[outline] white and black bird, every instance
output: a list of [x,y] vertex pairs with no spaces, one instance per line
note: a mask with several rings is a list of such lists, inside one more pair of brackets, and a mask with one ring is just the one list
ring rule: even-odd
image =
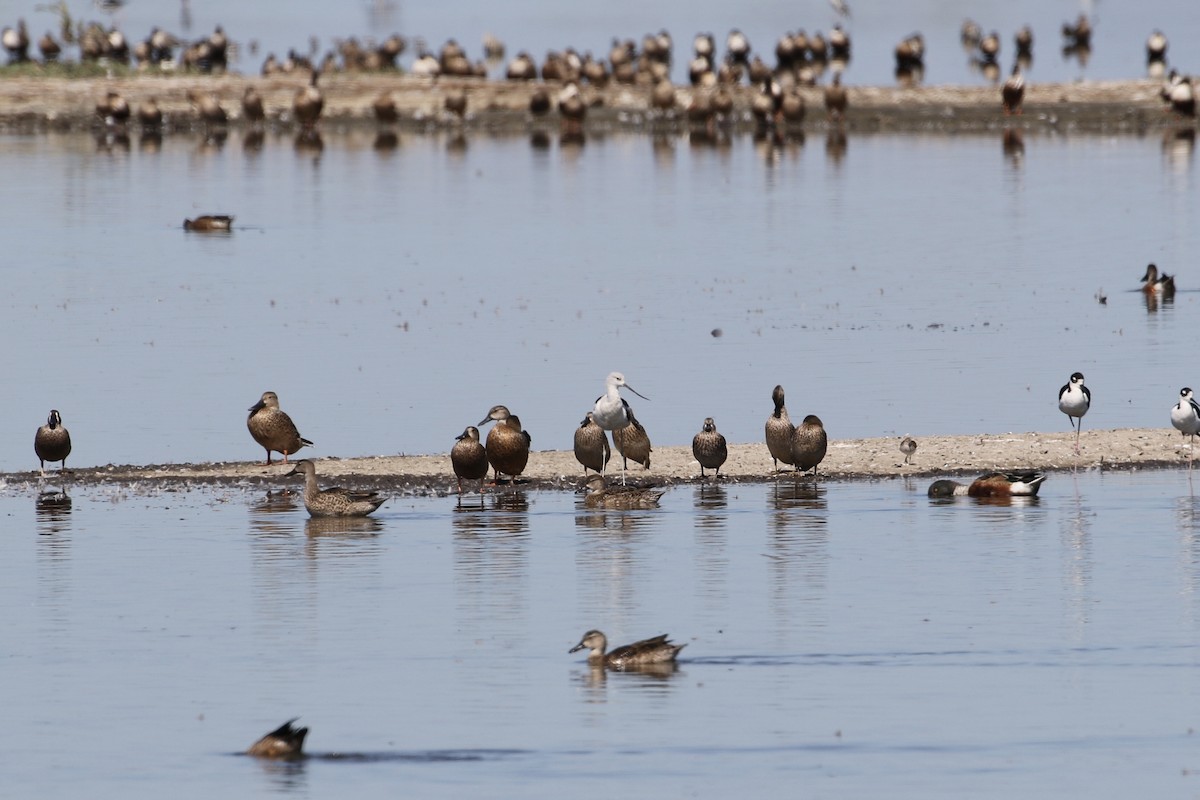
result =
[[1061,388],[1058,397],[1058,408],[1067,415],[1076,434],[1075,451],[1079,453],[1079,439],[1082,423],[1082,418],[1090,408],[1091,392],[1085,385],[1085,379],[1083,373],[1075,372],[1070,377],[1069,382]]
[[1189,438],[1189,468],[1192,463],[1192,451],[1194,447],[1194,438],[1200,431],[1200,404],[1194,399],[1192,389],[1185,387],[1180,390],[1180,401],[1171,409],[1171,420],[1173,427],[1180,431],[1182,436]]

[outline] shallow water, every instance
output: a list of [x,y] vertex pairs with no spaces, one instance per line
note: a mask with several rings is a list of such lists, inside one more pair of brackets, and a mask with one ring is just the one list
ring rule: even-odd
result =
[[[839,148],[819,133],[776,150],[739,135],[720,148],[640,135],[593,136],[583,145],[531,146],[529,138],[404,134],[395,149],[375,150],[373,132],[327,133],[320,153],[295,148],[291,135],[269,135],[261,148],[247,147],[239,131],[221,144],[186,135],[168,137],[156,148],[108,149],[85,135],[1,136],[0,168],[22,192],[8,206],[11,269],[0,324],[8,349],[9,423],[0,434],[0,470],[32,468],[31,437],[51,407],[59,409],[76,445],[68,465],[262,458],[243,426],[247,407],[273,389],[320,456],[447,452],[455,436],[500,402],[519,414],[537,449],[563,449],[613,369],[651,401],[630,396],[656,444],[685,444],[709,415],[731,441],[759,441],[773,385],[784,384],[793,418],[819,413],[832,437],[1069,429],[1055,395],[1072,371],[1084,372],[1094,393],[1086,428],[1165,427],[1180,387],[1200,380],[1181,359],[1192,339],[1197,280],[1189,271],[1200,215],[1192,140],[1157,134],[1141,137],[1029,135],[1020,153],[1005,152],[1000,136],[853,135]],[[1174,303],[1149,308],[1135,287],[1148,261],[1180,276]],[[181,219],[208,211],[237,215],[233,235],[184,234]]]
[[[781,797],[799,782],[819,794],[952,796],[1180,795],[1195,781],[1197,628],[1200,624],[1200,506],[1186,470],[1051,476],[1040,499],[1006,505],[930,501],[922,484],[899,481],[674,488],[655,512],[593,512],[563,492],[474,499],[394,497],[372,521],[332,529],[313,525],[294,499],[232,489],[180,493],[69,486],[70,506],[37,504],[36,488],[11,484],[0,497],[9,537],[0,577],[5,656],[0,667],[7,720],[0,733],[12,796],[189,797],[264,794],[390,796],[400,784],[413,796],[607,796],[635,778],[645,794],[727,794],[752,774],[758,794]],[[569,648],[591,626],[604,629],[615,643],[666,632],[687,645],[674,675],[593,674]],[[268,765],[234,753],[296,714],[312,729],[305,763]]]

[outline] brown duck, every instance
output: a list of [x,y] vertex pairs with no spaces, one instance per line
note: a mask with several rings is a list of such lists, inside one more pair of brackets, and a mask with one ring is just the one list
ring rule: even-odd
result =
[[62,424],[61,416],[57,410],[51,410],[49,414],[47,424],[39,427],[35,435],[34,450],[40,461],[41,474],[45,475],[45,461],[61,462],[60,470],[65,471],[65,460],[71,451],[71,442],[69,432]]
[[775,407],[773,412],[768,418],[765,425],[765,439],[776,470],[780,461],[787,465],[792,465],[792,440],[795,427],[791,422],[785,406],[785,393],[782,385],[777,385],[772,392],[772,398]]
[[716,477],[719,478],[719,470],[727,459],[728,453],[725,437],[717,431],[713,418],[709,417],[704,420],[702,430],[694,436],[692,447],[693,455],[701,466],[701,479],[705,477],[704,469],[708,468],[716,470]]
[[611,456],[611,452],[606,432],[595,422],[593,413],[589,411],[574,433],[574,453],[576,458],[583,467],[586,476],[588,469],[602,473]]
[[308,727],[296,728],[292,724],[299,718],[293,718],[274,730],[265,735],[248,748],[246,754],[257,757],[275,759],[297,759],[303,757],[302,751],[304,740],[308,732]]
[[801,472],[812,469],[815,477],[817,467],[826,455],[828,441],[826,432],[820,419],[814,415],[808,415],[796,429],[792,439],[792,452],[793,462],[797,471]]
[[312,446],[313,442],[302,437],[290,417],[280,409],[278,398],[274,391],[264,392],[259,402],[249,409],[250,413],[247,420],[248,429],[255,440],[267,450],[266,466],[271,464],[271,451],[282,452],[284,464],[288,463],[288,455],[293,454],[304,446]]
[[452,465],[458,482],[459,494],[463,493],[462,480],[477,480],[482,481],[487,475],[489,464],[486,450],[480,442],[479,430],[473,426],[469,426],[455,439],[457,440],[450,453]]
[[519,418],[502,405],[492,406],[486,417],[478,424],[483,425],[491,421],[496,422],[487,436],[486,445],[487,459],[495,471],[494,482],[498,483],[501,474],[511,475],[515,484],[516,477],[523,472],[528,462],[531,440],[531,436],[522,429]]

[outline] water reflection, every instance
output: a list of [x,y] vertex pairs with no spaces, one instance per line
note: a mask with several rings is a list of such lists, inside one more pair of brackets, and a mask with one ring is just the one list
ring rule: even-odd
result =
[[699,578],[698,582],[705,596],[716,604],[723,601],[726,594],[725,586],[728,579],[730,562],[727,545],[728,507],[728,496],[725,488],[717,485],[706,485],[702,483],[696,486],[694,505],[697,510],[695,562]]
[[398,135],[392,130],[384,130],[377,133],[373,143],[373,149],[378,152],[389,153],[394,150],[399,146],[400,142]]
[[492,496],[491,508],[464,506],[456,507],[452,516],[455,583],[459,608],[468,621],[483,627],[495,622],[507,627],[522,616],[527,605],[529,548],[531,540],[529,532],[528,501],[524,492],[515,491]]
[[1090,613],[1093,602],[1090,590],[1093,582],[1092,577],[1094,559],[1092,549],[1091,525],[1095,512],[1084,505],[1079,489],[1077,476],[1073,475],[1074,495],[1069,504],[1063,504],[1067,511],[1061,519],[1062,537],[1062,551],[1064,559],[1063,577],[1069,600],[1069,618],[1074,626],[1076,641],[1082,640],[1085,627],[1090,619]]
[[36,505],[36,512],[39,534],[55,534],[70,531],[70,517],[72,509],[72,500],[63,487],[62,489],[41,491],[37,496]]
[[790,602],[797,601],[806,606],[817,604],[826,597],[828,589],[829,543],[827,489],[819,484],[799,481],[777,481],[767,495],[768,507],[774,511],[769,516],[766,559],[770,585],[771,606],[778,620],[785,625],[794,619]]
[[242,144],[244,152],[251,154],[256,154],[262,151],[265,141],[265,132],[260,128],[248,128],[243,135]]
[[1002,148],[1004,156],[1008,159],[1013,167],[1020,167],[1023,163],[1025,152],[1025,145],[1022,132],[1019,130],[1011,128],[1006,128],[1003,133],[1002,138]]
[[[311,517],[305,521],[305,533],[310,537],[320,537],[334,535],[341,539],[370,538],[382,531],[384,526],[382,521],[373,517]],[[310,553],[315,554],[315,550],[310,549]]]
[[295,513],[301,506],[299,494],[291,490],[285,489],[277,491],[269,491],[261,498],[252,503],[249,508],[251,530],[259,533],[276,534],[283,533],[290,534],[295,528]]
[[1169,129],[1163,133],[1162,146],[1163,155],[1168,165],[1175,174],[1185,174],[1190,168],[1195,147],[1196,135],[1196,128],[1189,125]]
[[848,139],[845,131],[840,125],[830,129],[827,133],[825,143],[825,151],[827,159],[835,166],[840,166],[845,157],[848,147]]
[[252,758],[269,780],[271,791],[283,794],[292,794],[297,793],[308,794],[308,778],[306,772],[307,759],[287,760],[280,759]]

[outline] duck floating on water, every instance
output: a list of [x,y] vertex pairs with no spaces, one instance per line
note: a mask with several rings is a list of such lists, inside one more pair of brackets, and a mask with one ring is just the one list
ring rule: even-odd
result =
[[303,744],[308,731],[307,727],[295,728],[292,724],[299,718],[294,718],[284,723],[276,729],[266,734],[247,749],[246,754],[258,757],[272,759],[297,759],[303,756]]
[[1036,496],[1047,476],[1041,471],[1015,471],[1005,473],[997,472],[987,474],[976,479],[969,486],[947,479],[935,481],[928,490],[928,496],[932,498],[962,496],[985,497]]
[[364,517],[376,510],[388,499],[374,491],[359,491],[333,487],[320,490],[316,478],[316,468],[314,463],[306,458],[296,462],[292,471],[287,476],[303,474],[305,478],[304,505],[312,517]]
[[1142,291],[1148,294],[1154,294],[1165,297],[1172,297],[1175,293],[1175,283],[1174,276],[1159,272],[1156,264],[1150,263],[1141,279],[1142,283]]
[[183,226],[184,231],[199,232],[231,232],[234,217],[229,215],[202,215],[192,219],[184,219]]
[[667,634],[639,641],[619,647],[610,652],[606,652],[607,644],[606,636],[600,630],[589,630],[568,653],[573,653],[583,649],[589,649],[588,663],[593,666],[601,666],[616,670],[621,670],[640,666],[673,663],[686,644],[677,645],[670,642]]
[[587,494],[584,500],[585,507],[623,510],[657,508],[664,491],[641,487],[622,485],[610,486],[604,475],[595,474],[588,477],[586,484]]

